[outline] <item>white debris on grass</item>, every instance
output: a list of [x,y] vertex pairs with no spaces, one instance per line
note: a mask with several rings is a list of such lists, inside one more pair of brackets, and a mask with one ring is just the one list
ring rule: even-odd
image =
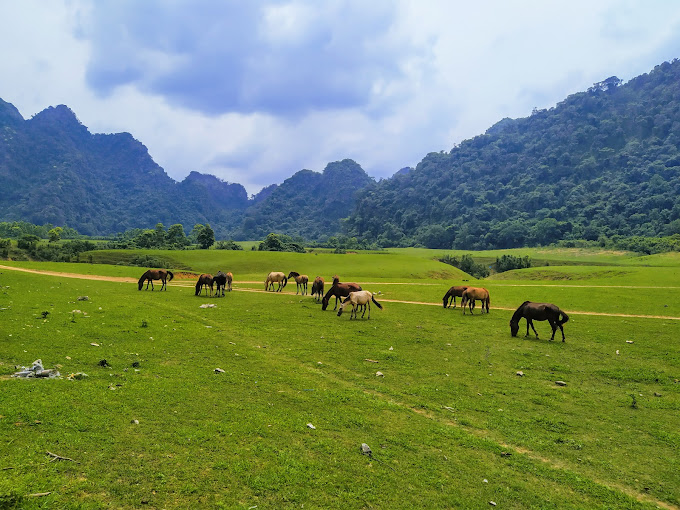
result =
[[207,303],[199,306],[199,308],[215,308],[216,306],[216,305],[211,303]]
[[32,364],[30,368],[23,366],[15,367],[21,370],[12,375],[12,377],[31,378],[53,378],[60,377],[60,372],[56,369],[44,369],[43,364],[41,359],[36,359]]

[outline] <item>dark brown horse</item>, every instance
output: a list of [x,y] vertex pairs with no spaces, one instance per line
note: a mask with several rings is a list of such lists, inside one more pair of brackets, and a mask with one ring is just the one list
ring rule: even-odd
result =
[[456,304],[455,297],[462,297],[463,293],[468,287],[466,286],[452,286],[447,292],[443,298],[443,304],[444,308],[450,307],[451,302],[453,302],[453,308],[456,308]]
[[308,281],[309,279],[307,275],[301,275],[295,271],[291,271],[287,277],[288,279],[293,278],[295,279],[297,285],[296,288],[296,296],[300,291],[302,295],[307,295],[308,285]]
[[221,293],[222,298],[225,296],[225,288],[228,282],[228,275],[221,271],[217,271],[219,272],[213,277],[213,283],[217,286],[215,296],[219,297]]
[[206,295],[208,294],[208,286],[210,289],[210,295],[212,296],[213,292],[213,288],[214,279],[211,274],[201,274],[196,284],[195,289],[195,295],[198,296],[201,294],[203,287],[205,287]]
[[333,285],[325,295],[322,300],[322,310],[326,310],[328,306],[330,297],[335,295],[336,299],[334,310],[337,308],[339,298],[348,297],[351,292],[361,291],[362,287],[356,283],[340,283],[339,279],[336,275],[333,280]]
[[169,276],[169,280],[172,280],[174,278],[174,274],[172,272],[163,269],[153,270],[149,269],[143,274],[139,280],[138,285],[138,290],[142,290],[143,284],[146,280],[147,283],[146,290],[148,290],[149,283],[151,283],[152,291],[154,290],[153,280],[162,280],[162,286],[160,290],[167,290],[166,284]]
[[323,277],[317,276],[314,281],[312,285],[312,289],[311,293],[315,298],[317,302],[320,302],[323,296],[325,283]]
[[514,313],[510,321],[511,335],[515,338],[519,329],[519,322],[521,318],[525,318],[527,322],[527,331],[525,337],[529,335],[529,327],[531,327],[538,340],[538,334],[535,329],[533,324],[533,320],[541,321],[548,320],[552,329],[552,335],[550,341],[554,340],[555,333],[558,327],[562,334],[562,342],[566,341],[562,325],[570,319],[567,314],[554,304],[525,301]]
[[483,288],[468,287],[463,293],[461,299],[461,306],[463,309],[463,314],[465,314],[465,308],[466,304],[469,304],[470,313],[472,314],[476,304],[476,300],[480,300],[482,303],[482,308],[481,313],[484,313],[485,308],[487,313],[489,313],[490,297],[487,289]]

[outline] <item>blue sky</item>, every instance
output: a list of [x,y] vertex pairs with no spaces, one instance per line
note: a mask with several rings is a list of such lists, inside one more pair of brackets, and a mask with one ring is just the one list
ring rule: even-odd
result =
[[680,55],[680,1],[546,1],[362,0],[224,1],[138,0],[0,0],[0,98],[15,105],[26,119],[51,105],[67,104],[93,133],[129,132],[147,146],[154,160],[178,181],[193,170],[213,174],[226,181],[242,183],[251,194],[304,168],[321,172],[328,162],[351,157],[376,179],[388,177],[403,166],[414,166],[429,152],[445,150],[484,131],[500,119],[528,116],[534,107],[545,108],[614,74],[626,81]]

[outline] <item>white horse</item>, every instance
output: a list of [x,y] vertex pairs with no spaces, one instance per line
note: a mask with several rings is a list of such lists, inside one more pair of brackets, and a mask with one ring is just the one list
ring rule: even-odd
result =
[[270,272],[265,282],[265,290],[269,290],[270,284],[273,291],[274,283],[278,283],[279,284],[276,292],[280,292],[287,284],[287,278],[284,272]]
[[378,302],[370,291],[362,291],[351,292],[347,298],[342,303],[337,314],[339,317],[343,312],[345,307],[351,304],[352,306],[352,310],[350,316],[350,321],[352,317],[357,318],[359,307],[363,307],[362,319],[366,312],[366,307],[368,307],[368,319],[370,319],[371,300],[379,309],[383,309],[382,305]]

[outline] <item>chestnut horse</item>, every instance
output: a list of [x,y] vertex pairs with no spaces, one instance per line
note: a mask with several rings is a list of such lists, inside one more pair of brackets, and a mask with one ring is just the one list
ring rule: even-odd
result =
[[463,293],[468,287],[466,286],[452,286],[447,292],[443,298],[443,304],[444,308],[450,307],[451,302],[453,302],[453,308],[456,308],[456,304],[455,297],[462,297]]
[[312,290],[311,292],[312,296],[315,296],[315,300],[320,303],[324,292],[324,287],[325,283],[323,277],[317,276],[314,281],[312,285]]
[[147,283],[146,290],[148,290],[149,283],[151,283],[152,291],[154,290],[153,280],[162,280],[162,286],[160,290],[167,290],[166,284],[169,276],[169,280],[172,280],[174,278],[174,274],[170,271],[163,269],[153,270],[149,269],[143,274],[139,280],[138,285],[138,290],[142,290],[143,284],[145,280]]
[[379,309],[383,309],[382,305],[377,301],[372,293],[368,291],[357,291],[355,292],[351,292],[347,298],[342,303],[338,311],[337,316],[341,316],[346,306],[352,304],[352,310],[350,316],[350,321],[353,316],[356,320],[358,314],[359,307],[363,307],[362,319],[366,312],[366,307],[368,307],[368,319],[370,319],[371,300]]
[[295,271],[291,271],[288,276],[287,279],[294,278],[297,284],[296,289],[296,296],[300,291],[302,295],[307,295],[308,285],[308,281],[309,279],[307,275],[301,275]]
[[269,290],[269,286],[271,285],[272,291],[274,287],[274,283],[278,283],[279,285],[276,292],[280,292],[286,285],[288,280],[284,272],[270,272],[267,277],[265,281],[265,290]]
[[334,310],[337,309],[338,303],[338,299],[344,297],[348,297],[351,292],[361,291],[362,287],[356,283],[340,283],[338,277],[334,275],[333,284],[322,300],[322,310],[326,310],[328,306],[330,297],[335,295],[336,299]]
[[461,300],[461,306],[463,309],[463,314],[465,314],[465,307],[469,302],[470,313],[472,314],[476,304],[476,300],[480,300],[482,303],[482,312],[483,314],[486,307],[486,312],[489,313],[490,297],[487,289],[483,288],[468,287],[463,293]]
[[525,337],[529,335],[530,325],[538,340],[538,334],[535,329],[533,324],[533,320],[541,321],[548,320],[552,329],[552,335],[550,341],[554,340],[555,333],[558,327],[562,334],[562,341],[565,342],[565,337],[562,325],[570,319],[567,314],[554,304],[525,301],[514,313],[510,321],[511,335],[515,338],[519,329],[519,322],[521,318],[525,318],[527,323],[527,331]]
[[208,293],[208,287],[210,287],[210,294],[212,297],[213,291],[213,285],[214,279],[211,274],[201,274],[196,284],[195,289],[195,295],[199,296],[205,286],[206,296]]

